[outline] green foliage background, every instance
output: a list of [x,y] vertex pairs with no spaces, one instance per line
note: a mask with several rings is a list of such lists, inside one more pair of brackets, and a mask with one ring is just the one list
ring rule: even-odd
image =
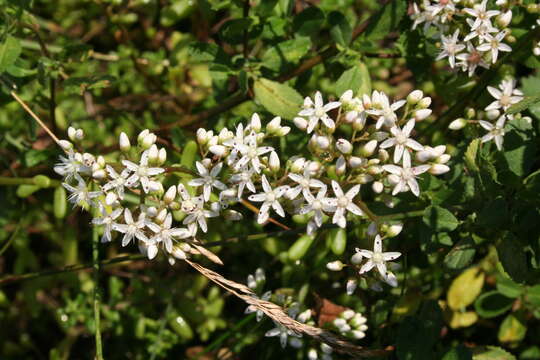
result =
[[[385,219],[405,221],[405,231],[391,242],[391,247],[404,253],[399,288],[376,294],[363,282],[354,296],[345,296],[343,285],[352,274],[327,272],[326,262],[350,256],[356,247],[369,247],[364,221],[348,228],[345,244],[337,244],[332,232],[326,229],[297,254],[290,251],[304,225],[297,218],[288,225],[300,231],[282,232],[247,221],[231,226],[212,221],[206,242],[221,242],[215,249],[226,265],[218,270],[226,277],[241,282],[259,266],[267,270],[267,289],[294,295],[308,307],[315,307],[318,297],[362,312],[368,319],[368,336],[357,344],[378,349],[391,346],[393,359],[538,359],[540,331],[540,181],[538,141],[540,105],[532,100],[522,112],[533,117],[532,123],[524,119],[509,123],[504,152],[497,152],[492,144],[480,145],[475,128],[457,134],[446,131],[448,123],[466,112],[466,107],[483,108],[490,100],[486,85],[495,85],[506,75],[516,76],[526,96],[540,95],[540,62],[530,51],[538,31],[529,31],[536,15],[525,8],[535,0],[525,0],[516,7],[513,20],[514,50],[497,66],[474,77],[453,73],[433,60],[438,52],[435,42],[410,28],[406,1],[336,0],[306,1],[280,0],[229,1],[205,0],[0,0],[0,184],[0,359],[89,359],[94,357],[93,279],[90,272],[92,234],[89,214],[70,210],[52,167],[61,151],[12,97],[13,89],[57,134],[63,136],[69,125],[85,129],[84,148],[95,154],[111,153],[122,130],[133,136],[146,127],[158,133],[173,162],[193,167],[195,159],[190,143],[197,128],[230,128],[256,111],[268,120],[276,114],[291,121],[304,98],[317,90],[335,98],[348,88],[360,93],[378,89],[400,98],[417,87],[433,98],[434,117],[419,124],[418,135],[428,144],[447,144],[452,153],[451,172],[442,177],[422,176],[422,196],[400,195],[394,210],[373,203],[373,211]],[[116,243],[100,246],[100,257],[106,259],[99,282],[102,289],[101,322],[105,359],[188,358],[204,349],[210,359],[227,349],[238,359],[297,359],[305,355],[291,348],[282,351],[276,339],[264,338],[264,332],[274,325],[267,319],[258,324],[252,315],[244,315],[244,306],[182,263],[171,267],[166,260],[144,261],[134,248],[122,248]],[[273,145],[289,156],[305,153],[307,137],[295,131]],[[246,237],[268,231],[269,235]],[[49,269],[65,269],[51,274]]]

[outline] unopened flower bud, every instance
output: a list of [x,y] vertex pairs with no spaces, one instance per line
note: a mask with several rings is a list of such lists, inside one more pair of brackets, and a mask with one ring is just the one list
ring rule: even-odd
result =
[[438,157],[435,161],[440,164],[444,164],[448,162],[450,160],[451,156],[448,154],[442,154],[442,155]]
[[356,289],[357,285],[357,281],[353,279],[351,279],[347,281],[346,286],[346,290],[348,296],[352,295]]
[[227,152],[227,148],[225,146],[221,145],[211,145],[209,149],[210,152],[219,157],[221,157],[225,156]]
[[371,156],[374,152],[376,148],[378,143],[377,140],[370,140],[360,148],[360,155],[367,157]]
[[365,337],[365,333],[363,331],[357,330],[353,330],[352,332],[351,330],[352,337],[357,340],[361,339]]
[[293,120],[293,121],[295,125],[299,130],[304,131],[307,129],[308,125],[308,121],[304,118],[299,117],[295,117]]
[[349,166],[354,169],[362,166],[366,163],[365,159],[359,157],[353,156],[349,158]]
[[153,145],[151,145],[148,151],[148,159],[149,163],[157,163],[159,152],[157,147],[154,143]]
[[533,54],[536,56],[540,56],[540,47],[538,46],[537,46],[533,48]]
[[107,175],[104,169],[99,169],[95,171],[93,171],[92,176],[95,179],[104,179],[108,176]]
[[375,193],[379,194],[380,193],[384,190],[384,186],[382,182],[378,181],[376,181],[372,183],[372,189]]
[[172,255],[177,259],[181,260],[185,260],[187,257],[186,253],[181,249],[177,246],[173,247]]
[[149,186],[149,193],[162,194],[164,191],[163,185],[159,182],[155,181],[150,181]]
[[382,173],[383,170],[381,166],[375,165],[373,166],[368,167],[367,172],[371,175],[377,175],[381,173]]
[[346,170],[346,162],[345,158],[341,155],[336,162],[336,165],[335,170],[337,175],[340,176],[344,174]]
[[119,138],[119,147],[122,152],[128,152],[131,148],[130,140],[125,132],[121,132]]
[[224,211],[223,215],[226,220],[234,221],[238,221],[243,219],[243,215],[239,212],[231,209],[227,209],[229,210]]
[[403,224],[401,223],[397,223],[399,224],[394,224],[389,226],[387,229],[386,233],[388,237],[394,237],[398,235],[399,235],[403,228]]
[[291,128],[288,126],[282,126],[277,132],[277,136],[278,136],[282,137],[286,135],[290,132]]
[[347,325],[347,321],[344,319],[339,317],[334,319],[333,323],[336,327],[340,328],[346,325]]
[[474,119],[476,117],[476,113],[475,109],[471,108],[467,108],[465,112],[465,115],[467,119]]
[[353,148],[352,144],[347,140],[345,139],[338,139],[336,142],[336,147],[341,153],[345,154],[349,154],[352,152]]
[[441,164],[433,164],[429,170],[429,173],[433,175],[440,175],[450,171],[450,169],[447,165]]
[[251,129],[256,132],[260,132],[261,128],[261,123],[259,115],[256,113],[254,113],[251,118],[250,125]]
[[321,165],[320,162],[316,161],[310,161],[306,163],[307,169],[311,176],[313,176],[317,174],[320,170],[321,169]]
[[155,134],[151,133],[147,134],[142,140],[140,144],[143,149],[147,149],[151,147],[156,141],[157,140],[157,136]]
[[414,117],[416,121],[421,121],[425,119],[429,116],[431,115],[432,111],[431,109],[419,109],[421,110],[416,110],[414,113]]
[[165,220],[167,216],[168,213],[166,209],[163,209],[159,211],[155,219],[156,222],[160,224],[162,224]]
[[270,170],[275,173],[279,171],[280,169],[280,160],[276,152],[274,151],[273,150],[270,154],[269,158],[269,162],[268,162]]
[[376,222],[371,222],[368,226],[368,227],[366,232],[368,236],[373,237],[377,235],[378,233],[378,226]]
[[76,133],[76,129],[70,126],[68,129],[67,134],[68,132],[68,137],[70,140],[75,142],[76,140],[76,136],[75,138]]
[[341,317],[347,320],[351,319],[355,314],[355,313],[352,309],[348,309],[344,311],[340,314],[340,318]]
[[310,348],[307,354],[308,360],[318,360],[318,354],[316,349],[312,348]]
[[75,139],[79,141],[84,139],[84,131],[81,129],[77,129],[75,133]]
[[458,118],[450,123],[449,128],[449,129],[454,130],[459,130],[463,128],[467,125],[467,120],[466,120],[463,118]]
[[59,140],[58,144],[61,146],[64,151],[69,151],[73,149],[73,144],[70,142],[66,140]]
[[172,185],[174,186],[169,187],[169,188],[166,192],[163,199],[166,204],[170,204],[171,202],[175,200],[176,196],[176,186]]
[[373,176],[368,174],[361,174],[357,176],[356,181],[361,184],[366,184],[372,181],[373,181]]
[[423,97],[423,92],[420,90],[413,90],[407,97],[407,102],[413,105],[417,104]]
[[363,257],[361,253],[357,252],[351,257],[351,262],[352,264],[357,265],[361,263],[363,259]]
[[[213,135],[208,137],[207,145],[209,148],[213,146],[218,144],[219,142],[219,137],[215,135]],[[208,136],[208,133],[207,134]]]
[[356,313],[350,321],[351,326],[355,327],[353,328],[358,328],[365,324],[367,321],[366,317],[362,316],[362,314],[358,313]]
[[498,109],[494,109],[486,112],[486,117],[490,120],[494,120],[500,117],[500,111]]
[[306,163],[306,159],[302,157],[300,157],[293,161],[292,165],[291,166],[291,172],[298,173],[302,172]]
[[503,28],[507,27],[510,23],[512,19],[512,12],[511,10],[507,10],[507,11],[497,16],[496,23],[502,28]]
[[226,128],[223,128],[218,135],[219,144],[220,143],[222,143],[234,137],[234,134]]
[[167,153],[165,148],[161,148],[158,153],[158,165],[162,165],[166,162],[167,154]]
[[342,270],[345,265],[340,261],[338,260],[335,261],[327,263],[326,267],[331,271],[338,271]]
[[330,145],[330,141],[328,137],[324,136],[317,136],[316,139],[316,144],[318,148],[324,150],[328,149]]
[[277,132],[281,126],[281,119],[278,115],[277,117],[275,117],[267,124],[266,129],[268,133],[273,134]]
[[417,107],[421,109],[425,109],[429,107],[431,104],[431,98],[429,97],[424,97],[418,102]]
[[205,145],[207,142],[208,141],[207,132],[205,129],[201,128],[199,128],[196,133],[197,143],[198,141],[199,145]]
[[146,136],[150,134],[150,133],[149,129],[144,129],[144,130],[140,132],[137,138],[137,140],[139,144],[142,143],[142,142]]

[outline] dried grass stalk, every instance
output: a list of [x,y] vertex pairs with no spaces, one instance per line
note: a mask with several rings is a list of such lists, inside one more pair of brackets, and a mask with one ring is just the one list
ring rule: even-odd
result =
[[329,331],[323,329],[298,322],[287,315],[283,308],[271,302],[259,299],[247,286],[227,279],[215,272],[187,259],[185,261],[203,275],[223,288],[264,313],[273,320],[290,330],[298,334],[305,334],[332,347],[337,352],[349,355],[355,358],[361,358],[387,356],[391,353],[387,350],[369,350],[350,343],[344,338]]

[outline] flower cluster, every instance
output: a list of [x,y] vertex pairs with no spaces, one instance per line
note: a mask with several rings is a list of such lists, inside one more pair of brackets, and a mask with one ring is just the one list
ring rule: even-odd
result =
[[511,78],[506,78],[500,83],[497,88],[488,86],[487,90],[494,99],[482,112],[477,112],[471,109],[469,117],[479,116],[483,119],[484,115],[486,120],[475,120],[460,118],[453,121],[449,126],[450,129],[457,130],[464,128],[469,123],[475,123],[488,132],[480,138],[482,142],[494,141],[499,152],[503,148],[504,136],[506,132],[505,127],[506,123],[515,119],[523,118],[520,113],[514,114],[510,114],[506,113],[511,106],[520,102],[524,97],[522,91],[516,88],[516,81]]
[[350,309],[347,309],[339,314],[337,318],[332,321],[332,325],[343,335],[350,338],[355,339],[361,339],[366,336],[365,332],[367,331],[368,327],[366,324],[367,320],[361,313],[358,313]]
[[510,33],[508,26],[512,19],[512,12],[507,1],[492,1],[484,0],[480,3],[451,0],[440,1],[436,0],[425,0],[420,4],[414,3],[412,16],[413,22],[413,29],[422,23],[424,32],[440,40],[441,44],[441,51],[436,60],[447,58],[451,68],[457,67],[472,76],[477,67],[489,68],[491,64],[495,64],[500,56],[500,52],[509,52],[513,49],[508,45]]

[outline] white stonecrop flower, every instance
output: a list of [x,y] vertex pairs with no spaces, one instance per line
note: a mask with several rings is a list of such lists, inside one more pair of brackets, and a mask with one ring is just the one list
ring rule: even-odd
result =
[[67,154],[67,157],[60,155],[60,162],[54,165],[54,171],[58,174],[64,177],[67,182],[71,181],[76,175],[83,173],[89,173],[92,169],[82,163],[82,155],[79,153],[75,153],[70,150]]
[[502,109],[506,111],[509,107],[523,100],[523,92],[516,88],[516,81],[513,79],[505,79],[499,85],[498,89],[494,87],[488,86],[487,88],[488,92],[496,99],[492,103],[488,105],[485,109],[487,111]]
[[397,177],[395,185],[391,195],[395,195],[401,192],[405,192],[409,190],[416,196],[419,196],[420,191],[419,186],[416,180],[417,176],[429,170],[432,167],[429,165],[421,165],[414,167],[410,167],[410,164],[406,164],[402,167],[397,166],[389,164],[382,167],[386,171]]
[[109,213],[104,206],[100,204],[101,216],[96,218],[92,219],[92,224],[97,225],[103,225],[104,227],[103,236],[102,234],[101,242],[110,242],[112,239],[111,231],[113,230],[112,226],[115,220],[122,214],[123,210],[122,208],[118,208]]
[[108,165],[106,167],[107,173],[112,181],[110,181],[101,187],[104,192],[108,192],[114,190],[120,199],[123,199],[124,195],[124,188],[126,185],[127,180],[131,172],[129,169],[123,169],[119,175],[112,166]]
[[[148,254],[153,254],[157,253],[157,245],[163,244],[165,248],[168,253],[173,253],[173,239],[178,238],[183,239],[191,237],[191,233],[188,229],[182,228],[171,228],[172,224],[172,214],[168,213],[165,218],[162,224],[157,224],[153,222],[148,222],[146,226],[156,234],[146,243],[149,247]],[[152,246],[152,251],[149,250]]]
[[93,199],[101,195],[103,193],[100,191],[90,191],[85,181],[76,173],[75,177],[78,183],[76,187],[70,185],[66,183],[62,183],[62,186],[71,193],[68,197],[68,201],[70,201],[75,206],[79,205],[80,206],[85,203],[91,206],[93,205]]
[[246,166],[251,165],[252,169],[257,173],[261,173],[261,163],[259,157],[260,156],[272,151],[274,151],[274,148],[269,146],[263,146],[259,147],[257,143],[257,136],[254,132],[244,139],[245,143],[237,146],[238,149],[242,157],[236,162],[235,167],[236,169],[240,169]]
[[227,186],[217,179],[217,177],[221,170],[223,165],[221,162],[217,164],[209,171],[202,163],[197,161],[196,164],[197,169],[201,178],[194,179],[189,182],[189,185],[194,187],[203,186],[203,196],[205,201],[209,201],[211,192],[213,187],[214,187],[220,190],[226,190]]
[[113,223],[112,229],[116,231],[124,234],[122,241],[122,246],[127,246],[134,237],[146,243],[149,241],[143,230],[146,226],[145,215],[144,211],[140,213],[137,222],[134,221],[130,209],[126,208],[124,210],[124,218],[125,224]]
[[255,172],[251,168],[245,167],[237,173],[232,175],[230,179],[230,183],[238,185],[237,198],[241,200],[243,193],[244,189],[246,188],[253,193],[255,193],[256,189],[254,184],[252,178]]
[[486,121],[480,120],[479,123],[484,129],[489,132],[481,138],[482,144],[489,141],[494,140],[495,143],[498,150],[501,151],[503,144],[505,132],[504,128],[506,120],[506,116],[502,115],[495,124]]
[[305,198],[307,202],[307,204],[300,208],[299,213],[303,215],[308,213],[313,212],[313,216],[312,220],[308,223],[308,234],[310,235],[318,228],[322,226],[324,211],[329,212],[333,211],[335,207],[335,203],[334,199],[326,197],[327,188],[324,187],[319,190],[316,197],[315,197],[309,192],[305,194]]
[[328,128],[333,129],[335,126],[335,122],[330,117],[327,112],[340,106],[342,104],[339,102],[331,102],[325,105],[323,102],[323,99],[321,94],[318,90],[314,97],[314,103],[309,97],[305,100],[313,106],[311,106],[300,111],[298,115],[301,116],[308,117],[308,121],[307,134],[311,133],[316,127],[320,121]]
[[284,348],[286,347],[288,338],[290,336],[301,337],[301,335],[297,334],[296,333],[280,324],[281,323],[274,322],[274,323],[276,327],[267,331],[265,334],[266,337],[272,337],[279,336],[280,340],[281,347]]
[[456,55],[465,49],[467,47],[463,44],[459,43],[458,39],[459,35],[459,29],[457,29],[452,36],[447,37],[443,35],[441,36],[442,44],[443,49],[437,57],[436,60],[440,60],[447,57],[450,64],[451,68],[455,68]]
[[326,188],[326,185],[322,181],[315,179],[311,178],[309,169],[306,166],[303,173],[303,176],[298,174],[293,173],[289,173],[288,177],[292,180],[298,184],[287,191],[286,195],[290,200],[295,199],[301,192],[307,200],[308,193],[310,193],[310,188]]
[[485,42],[477,47],[478,50],[486,52],[490,51],[491,53],[492,63],[496,63],[498,56],[499,51],[506,52],[511,52],[512,48],[508,45],[501,42],[506,37],[506,33],[507,32],[503,31],[494,36],[490,34],[486,34],[484,38],[486,42]]
[[367,113],[378,117],[376,124],[376,129],[380,129],[383,125],[387,127],[393,126],[397,120],[397,116],[395,112],[405,104],[406,104],[406,100],[400,100],[391,104],[386,94],[379,92],[375,90],[372,95],[372,108],[366,110]]
[[[378,271],[380,275],[384,280],[388,279],[388,275],[386,263],[396,259],[402,254],[398,252],[382,252],[382,240],[379,234],[377,234],[374,241],[373,251],[362,249],[356,249],[356,251],[369,260],[362,266],[359,272],[361,275],[369,271],[375,267]],[[389,281],[393,283],[392,279]]]
[[496,10],[486,10],[488,0],[483,0],[481,4],[477,4],[472,8],[464,8],[464,12],[471,16],[475,18],[472,26],[471,27],[472,31],[484,24],[491,24],[490,18],[500,14],[500,11]]
[[394,154],[393,159],[394,163],[399,163],[402,157],[404,158],[404,163],[410,163],[410,154],[407,148],[417,151],[422,151],[423,147],[420,143],[410,138],[411,133],[415,125],[415,120],[411,118],[401,130],[396,126],[391,127],[390,131],[393,136],[387,139],[379,145],[380,148],[385,149],[394,146]]
[[346,228],[346,217],[347,211],[351,212],[358,216],[363,216],[364,214],[362,210],[353,202],[354,197],[357,195],[360,190],[360,185],[355,185],[345,193],[343,191],[340,185],[336,181],[332,180],[332,188],[336,198],[332,200],[331,204],[332,210],[334,213],[332,220],[332,224],[336,224],[342,228]]
[[263,192],[258,194],[250,195],[248,199],[251,201],[259,202],[263,202],[259,210],[257,222],[260,224],[262,224],[268,220],[270,208],[274,209],[279,216],[284,217],[285,215],[283,208],[279,202],[278,199],[283,196],[288,189],[288,186],[280,186],[274,189],[273,190],[265,175],[262,175],[262,182]]
[[132,187],[136,186],[139,182],[142,186],[145,193],[148,193],[152,188],[155,181],[151,180],[151,177],[162,173],[165,171],[163,168],[153,167],[148,167],[148,158],[149,154],[148,150],[142,153],[140,161],[138,165],[128,160],[123,160],[122,163],[125,167],[131,171],[132,173],[126,182],[126,187]]

